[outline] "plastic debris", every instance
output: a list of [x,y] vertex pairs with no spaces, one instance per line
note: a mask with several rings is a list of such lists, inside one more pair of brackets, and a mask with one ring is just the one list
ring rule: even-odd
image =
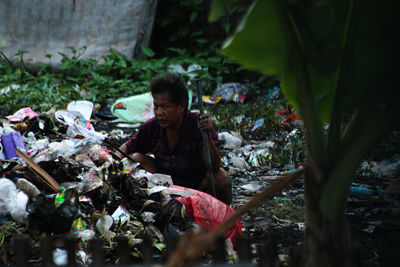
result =
[[86,120],[90,120],[93,110],[93,103],[89,101],[83,100],[79,100],[77,101],[73,101],[69,103],[68,102],[67,109],[70,112],[76,112],[80,113],[81,118],[85,119]]
[[268,90],[267,94],[267,98],[270,99],[270,100],[279,98],[279,95],[280,91],[279,87],[275,86],[272,89]]
[[400,154],[395,154],[397,155],[392,156],[392,158],[383,160],[378,163],[374,166],[371,169],[373,173],[374,173],[380,177],[395,177],[400,175]]
[[[153,104],[153,99],[151,93],[147,92],[142,94],[132,96],[118,99],[115,101],[111,107],[111,111],[113,115],[126,122],[133,123],[142,123],[153,117],[154,117]],[[189,98],[188,108],[190,109],[191,105],[192,94],[190,90],[188,90]]]
[[354,196],[371,195],[378,195],[378,191],[376,190],[364,187],[355,186],[351,186],[349,190],[349,191],[350,196]]
[[26,221],[28,214],[26,208],[28,201],[28,197],[23,191],[18,191],[16,185],[10,180],[6,178],[0,178],[0,215],[10,215],[15,220],[22,223]]
[[57,248],[53,250],[53,260],[54,264],[60,266],[64,266],[68,264],[68,253],[65,249],[59,248]]
[[122,206],[120,205],[114,212],[112,215],[113,220],[120,223],[121,225],[130,220],[130,214],[128,210]]
[[113,224],[114,220],[113,220],[112,216],[108,215],[103,215],[98,219],[96,223],[96,227],[97,231],[101,234],[103,234],[108,230],[110,229]]
[[86,230],[86,226],[82,218],[76,218],[72,223],[71,233],[75,235],[79,235],[81,233],[85,230]]
[[257,122],[256,120],[252,129],[253,132],[259,128],[261,128],[264,124],[264,119],[258,119]]
[[219,103],[222,99],[222,97],[220,96],[215,97],[209,96],[204,96],[203,94],[202,99],[202,100],[204,103],[211,104],[215,104]]
[[226,84],[222,84],[218,85],[212,96],[215,97],[222,97],[224,101],[231,102],[238,102],[243,103],[245,97],[249,91],[248,87],[245,86],[239,83],[224,83]]
[[23,152],[26,152],[25,145],[22,137],[20,133],[21,132],[12,132],[1,135],[1,141],[4,152],[7,159],[11,159],[19,157],[18,156],[15,151],[16,148]]
[[222,141],[223,141],[223,147],[229,149],[234,149],[232,150],[238,149],[241,147],[242,143],[242,139],[231,134],[227,132],[220,132],[222,133],[218,133],[218,139]]
[[30,119],[34,118],[38,116],[39,115],[30,108],[28,106],[27,108],[23,108],[19,110],[14,114],[6,117],[9,120],[13,122],[20,122],[24,120],[24,119],[28,117]]
[[244,189],[243,193],[246,195],[252,195],[260,191],[261,187],[260,183],[256,181],[254,182],[253,182],[240,186],[241,189]]

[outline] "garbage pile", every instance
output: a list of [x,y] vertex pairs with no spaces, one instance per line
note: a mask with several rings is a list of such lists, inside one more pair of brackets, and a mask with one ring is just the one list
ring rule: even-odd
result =
[[[12,248],[13,238],[27,236],[36,244],[45,236],[55,239],[71,235],[79,240],[76,260],[78,264],[89,265],[93,256],[86,250],[86,242],[95,238],[105,239],[107,245],[104,249],[109,250],[107,263],[113,264],[118,261],[113,243],[116,237],[123,236],[127,238],[131,249],[131,255],[139,260],[142,256],[139,249],[144,239],[151,238],[153,246],[153,258],[165,259],[165,240],[167,236],[180,236],[189,231],[194,231],[198,228],[212,229],[234,213],[232,208],[203,192],[173,185],[171,177],[167,175],[148,173],[135,163],[126,158],[119,160],[113,157],[113,149],[106,133],[96,131],[90,120],[93,107],[89,101],[79,101],[69,104],[66,110],[52,110],[39,114],[29,108],[25,108],[6,118],[1,120],[0,185],[0,257],[2,264],[12,264],[15,260]],[[226,233],[226,241],[229,247],[235,247],[237,237],[243,233],[239,219]],[[53,251],[54,262],[58,265],[66,264],[62,260],[66,252],[61,249]],[[39,255],[33,255],[33,261],[40,262]]]

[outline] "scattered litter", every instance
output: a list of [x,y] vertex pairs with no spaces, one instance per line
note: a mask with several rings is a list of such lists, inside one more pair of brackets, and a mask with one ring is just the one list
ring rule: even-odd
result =
[[1,89],[0,90],[0,94],[4,95],[9,93],[12,90],[16,90],[20,88],[21,86],[17,84],[12,84],[8,86]]
[[400,155],[396,153],[391,159],[387,159],[383,160],[375,165],[372,169],[373,172],[380,177],[398,177],[400,174]]
[[223,141],[223,147],[227,149],[231,149],[233,150],[238,149],[241,147],[242,143],[242,139],[231,134],[227,132],[221,132],[219,133],[218,134],[218,139],[222,141]]
[[253,182],[246,184],[239,187],[245,190],[243,193],[245,195],[254,195],[254,194],[259,192],[261,188],[261,186],[259,182]]
[[114,221],[112,216],[108,215],[103,215],[97,220],[96,225],[95,224],[97,230],[100,234],[104,234],[106,231],[110,229],[113,224]]
[[31,119],[38,116],[39,115],[30,108],[29,107],[18,110],[15,114],[8,116],[5,117],[12,122],[20,122],[27,118]]
[[275,219],[278,224],[279,225],[283,227],[285,227],[290,226],[293,222],[290,220],[285,219],[281,219],[277,217],[274,215],[272,215],[272,218]]
[[55,248],[57,249],[53,250],[53,260],[54,264],[60,266],[64,266],[68,264],[68,253],[65,249],[59,248]]
[[378,191],[373,189],[370,189],[365,187],[351,186],[349,190],[349,194],[350,196],[354,196],[373,195],[378,195]]
[[77,101],[73,101],[67,104],[67,111],[72,112],[76,112],[80,113],[81,117],[82,118],[86,120],[90,120],[93,110],[93,103],[89,101],[83,100],[79,100]]
[[257,122],[256,120],[252,129],[253,132],[258,129],[262,127],[264,124],[264,119],[262,118],[263,119],[258,119]]
[[213,93],[212,97],[222,97],[223,100],[229,102],[236,102],[243,103],[249,91],[248,87],[245,86],[239,83],[226,83],[222,84],[219,84],[216,89]]
[[16,131],[18,132],[11,132],[1,135],[1,141],[3,150],[7,159],[11,159],[19,157],[18,156],[15,151],[17,147],[20,151],[25,152],[25,145],[22,137],[20,132]]
[[270,99],[270,100],[279,98],[280,91],[279,87],[275,86],[273,88],[268,90],[267,94],[267,98]]
[[[146,93],[118,99],[115,101],[111,107],[112,114],[125,122],[132,123],[142,123],[153,117],[154,117],[153,100],[152,96],[150,92],[146,92]],[[190,109],[191,106],[192,92],[188,89],[189,99],[188,108]]]
[[220,96],[215,97],[211,96],[204,96],[203,94],[202,99],[202,100],[204,103],[211,104],[215,104],[219,103],[222,99],[222,97]]

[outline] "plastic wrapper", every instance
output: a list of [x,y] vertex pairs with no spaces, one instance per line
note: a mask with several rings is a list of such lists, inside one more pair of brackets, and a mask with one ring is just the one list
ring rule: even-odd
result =
[[102,141],[108,136],[106,135],[95,131],[91,124],[89,120],[84,118],[84,116],[78,111],[59,110],[55,114],[56,119],[63,125],[68,126],[66,134],[72,138],[80,138],[78,139],[89,138],[94,139],[98,141]]
[[278,99],[280,95],[280,88],[276,86],[275,85],[272,89],[268,90],[267,97],[267,98],[271,100],[274,99]]
[[257,122],[256,120],[252,129],[252,131],[254,131],[260,128],[264,125],[264,119],[262,118],[263,119],[258,119]]
[[38,140],[37,141],[35,137],[34,139],[30,139],[28,142],[26,139],[26,145],[27,149],[26,150],[28,155],[31,157],[35,156],[38,153],[47,149],[49,145],[50,144],[48,139],[46,138],[45,138]]
[[211,104],[215,104],[219,103],[222,99],[222,97],[220,96],[215,97],[209,96],[202,96],[202,100],[204,103]]
[[173,183],[172,179],[170,175],[163,174],[157,173],[155,173],[148,176],[148,184],[149,188],[156,186],[164,186],[168,187],[171,185],[173,185]]
[[81,233],[85,230],[86,230],[86,225],[84,221],[80,218],[77,218],[72,222],[71,233],[75,235],[79,235]]
[[96,225],[95,225],[97,230],[100,234],[104,234],[106,231],[110,229],[113,224],[113,218],[109,215],[104,215],[97,220]]
[[98,143],[98,140],[86,138],[82,140],[78,139],[66,140],[59,142],[51,142],[46,150],[40,152],[32,159],[37,163],[41,161],[54,161],[60,157],[68,159],[75,155],[82,153],[86,154],[87,152],[93,145]]
[[140,165],[140,163],[133,162],[129,159],[126,157],[124,157],[120,162],[120,164],[121,162],[123,167],[122,167],[124,171],[128,172],[127,173],[135,171],[136,167]]
[[110,156],[109,151],[100,146],[101,145],[96,144],[91,148],[90,149],[88,153],[92,160],[97,161],[104,161],[109,160]]
[[69,126],[67,130],[67,135],[72,138],[91,138],[100,141],[104,141],[107,136],[107,135],[97,132],[92,128],[90,130],[86,127],[79,124],[73,124]]
[[61,188],[60,186],[61,192],[57,193],[54,200],[54,204],[56,208],[60,206],[63,202],[64,204],[65,198],[65,189],[62,185]]
[[144,222],[154,222],[155,220],[156,214],[152,212],[144,211],[146,212],[142,212],[141,215],[142,218]]
[[79,178],[82,180],[83,188],[83,192],[81,193],[86,193],[90,191],[94,190],[99,187],[103,185],[103,181],[100,178],[96,172],[93,171],[82,174]]
[[88,229],[81,231],[78,235],[78,237],[84,242],[89,240],[93,240],[91,239],[95,238],[95,232],[93,230]]
[[6,116],[7,119],[13,122],[20,122],[24,120],[24,119],[28,117],[30,119],[31,119],[38,116],[38,114],[28,107],[29,108],[22,108],[12,115],[8,116]]
[[130,218],[130,214],[128,210],[126,210],[123,206],[119,206],[113,213],[112,216],[113,220],[120,223],[121,225],[125,223],[126,222],[128,222]]

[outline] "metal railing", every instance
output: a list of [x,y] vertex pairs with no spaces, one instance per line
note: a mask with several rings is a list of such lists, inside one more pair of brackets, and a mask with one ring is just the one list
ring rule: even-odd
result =
[[[150,239],[145,239],[140,247],[141,258],[141,262],[132,261],[131,251],[131,247],[128,243],[128,239],[124,237],[117,237],[117,250],[118,264],[106,262],[105,252],[103,248],[104,240],[100,239],[94,239],[89,241],[89,252],[91,255],[91,261],[90,266],[166,266],[167,261],[174,252],[179,239],[170,237],[166,238],[166,254],[163,262],[153,258],[153,247]],[[239,259],[237,263],[227,263],[226,256],[225,241],[222,237],[215,242],[213,250],[208,253],[212,256],[212,262],[208,265],[215,266],[247,266],[252,267],[257,266],[270,267],[279,265],[277,244],[273,235],[267,234],[263,243],[257,245],[257,255],[251,255],[250,243],[248,239],[244,237],[239,237],[237,241],[237,247],[236,251]],[[44,238],[40,240],[40,257],[37,259],[30,259],[32,252],[32,248],[29,240],[20,238],[15,240],[14,244],[15,258],[15,262],[8,266],[57,266],[53,260],[53,251],[57,248],[63,248],[67,253],[68,262],[66,266],[77,266],[82,264],[77,262],[76,251],[79,240],[72,237],[64,237],[61,242],[59,238],[56,245],[51,238]],[[204,266],[208,264],[199,261],[188,266]],[[258,263],[254,263],[252,259],[258,258]]]

